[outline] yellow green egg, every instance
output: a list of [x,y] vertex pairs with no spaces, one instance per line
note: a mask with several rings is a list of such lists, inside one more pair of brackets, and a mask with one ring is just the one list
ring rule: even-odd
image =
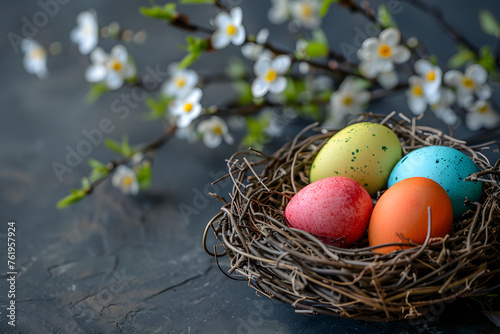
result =
[[366,189],[371,196],[385,186],[393,168],[402,156],[400,141],[395,133],[389,127],[376,123],[364,122],[351,125],[341,130],[329,139],[318,153],[310,169],[310,182],[330,177],[339,176],[351,178],[356,181]]

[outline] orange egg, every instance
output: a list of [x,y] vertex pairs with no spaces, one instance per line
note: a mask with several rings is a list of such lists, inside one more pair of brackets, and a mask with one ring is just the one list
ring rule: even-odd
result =
[[[374,207],[369,223],[368,234],[370,246],[376,246],[388,243],[408,243],[423,244],[427,236],[428,226],[428,206],[431,210],[431,238],[444,237],[451,232],[453,220],[453,210],[451,201],[445,190],[436,182],[430,179],[422,177],[411,177],[395,184],[382,195]],[[392,245],[373,249],[373,252],[385,254],[412,246],[404,246]]]

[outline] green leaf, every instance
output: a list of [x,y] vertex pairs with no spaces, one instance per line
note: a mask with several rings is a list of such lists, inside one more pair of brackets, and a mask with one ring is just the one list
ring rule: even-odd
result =
[[208,43],[206,39],[204,38],[199,37],[195,36],[187,36],[186,40],[187,44],[187,51],[192,53],[196,53],[196,52],[200,53],[208,48]]
[[326,45],[316,42],[309,42],[306,47],[306,52],[308,56],[312,58],[323,57],[327,55],[328,55],[328,48]]
[[89,181],[93,183],[94,182],[108,175],[109,172],[106,166],[100,162],[94,159],[89,159],[88,163],[93,168],[89,177]]
[[500,26],[498,22],[491,12],[483,9],[479,11],[479,21],[482,29],[486,34],[494,36],[498,38],[500,38]]
[[140,189],[146,189],[151,187],[152,180],[152,176],[151,165],[149,162],[150,161],[146,161],[141,164],[135,168],[136,175],[139,185]]
[[128,141],[128,137],[129,136],[125,135],[122,137],[121,148],[122,154],[126,157],[130,157],[135,153],[133,149],[130,146]]
[[331,95],[334,91],[330,89],[328,89],[321,92],[317,95],[317,98],[322,101],[329,101],[331,97]]
[[198,59],[200,55],[199,53],[188,53],[179,63],[178,68],[180,69],[188,67]]
[[241,59],[237,57],[232,57],[234,58],[231,58],[227,67],[226,70],[227,75],[232,79],[236,80],[239,79],[243,79],[246,77],[247,73],[245,64],[241,61]]
[[79,201],[85,197],[87,193],[83,190],[79,189],[72,189],[72,193],[70,194],[58,201],[57,206],[58,210],[69,206]]
[[240,105],[249,105],[253,103],[253,96],[251,90],[251,85],[249,82],[241,80],[234,83],[235,87],[239,94],[239,99],[238,101]]
[[304,96],[304,92],[310,93],[306,84],[306,80],[292,80],[291,78],[287,78],[287,85],[283,93],[282,94],[285,98],[286,104],[295,104],[299,101],[302,102],[300,98]]
[[90,89],[85,99],[87,103],[91,104],[98,100],[99,97],[105,93],[109,91],[109,89],[105,84],[101,83],[95,83],[97,84],[92,84]]
[[429,62],[430,60],[431,64],[436,65],[438,64],[438,60],[436,55],[432,54],[429,57]]
[[123,154],[122,152],[120,143],[112,139],[108,138],[107,137],[104,141],[105,145],[110,149],[115,152],[121,155]]
[[452,68],[458,68],[464,66],[467,62],[475,60],[476,56],[474,52],[466,48],[463,48],[450,58],[448,62],[448,66]]
[[287,84],[284,91],[282,93],[286,100],[286,103],[291,104],[295,103],[299,94],[299,90],[296,86],[294,81],[290,78],[287,78]]
[[333,3],[339,2],[339,0],[323,0],[322,3],[320,10],[320,14],[322,18],[323,17],[326,16],[329,10],[330,5]]
[[316,121],[321,121],[323,116],[322,116],[320,108],[317,104],[309,103],[308,104],[302,105],[299,109],[299,115],[313,120]]
[[127,158],[132,156],[137,151],[129,145],[128,140],[128,135],[123,135],[121,143],[116,141],[112,139],[106,138],[104,141],[106,146],[112,150],[123,156]]
[[94,182],[105,177],[109,174],[108,170],[93,169],[89,177],[90,182]]
[[180,4],[215,4],[216,1],[214,0],[180,0]]
[[496,73],[495,59],[491,51],[491,50],[490,46],[486,45],[484,45],[479,51],[479,58],[477,62],[479,64],[483,66],[488,72],[492,73]]
[[186,39],[187,44],[186,49],[188,53],[180,62],[178,66],[179,69],[185,68],[191,65],[195,61],[196,61],[203,51],[205,51],[208,47],[208,43],[206,39],[195,36],[188,35]]
[[389,11],[386,5],[383,4],[378,7],[378,19],[382,24],[385,28],[390,27],[397,27],[397,25],[393,17]]
[[89,159],[88,162],[88,164],[92,167],[96,169],[102,169],[102,168],[106,169],[106,166],[102,163],[94,159]]
[[142,117],[147,120],[153,120],[163,118],[168,111],[168,106],[174,98],[172,97],[161,96],[157,99],[150,97],[146,97],[145,104],[149,107],[150,112]]
[[90,188],[90,182],[88,178],[84,177],[81,182],[82,182],[82,187],[83,189],[87,189]]
[[328,46],[328,40],[326,35],[322,29],[317,29],[312,32],[313,40],[314,41],[323,44],[323,45]]
[[176,4],[174,3],[168,3],[163,6],[153,5],[155,6],[149,7],[140,7],[140,12],[144,15],[152,18],[161,19],[165,20],[172,21],[178,17],[178,13],[176,11]]
[[269,124],[271,117],[270,113],[263,113],[257,117],[246,117],[247,125],[247,134],[242,140],[242,145],[256,149],[261,150],[265,144],[269,142],[271,138],[263,131]]
[[353,87],[359,90],[365,90],[369,88],[373,85],[373,83],[367,80],[360,78],[354,78],[353,77],[352,82]]

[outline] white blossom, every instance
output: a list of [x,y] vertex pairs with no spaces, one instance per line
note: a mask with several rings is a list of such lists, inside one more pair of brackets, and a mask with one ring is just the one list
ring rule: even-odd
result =
[[99,29],[96,15],[93,10],[89,10],[80,13],[77,17],[77,26],[71,32],[70,37],[72,41],[78,45],[80,53],[86,55],[95,49],[98,43],[99,33]]
[[409,88],[406,93],[407,97],[407,103],[409,108],[413,114],[418,115],[422,114],[426,110],[427,106],[427,101],[424,94],[424,89],[423,87],[425,82],[423,78],[419,76],[411,76],[409,79]]
[[378,75],[376,79],[382,88],[387,89],[391,89],[395,87],[398,84],[399,80],[397,72],[393,70],[390,71],[382,72]]
[[28,73],[37,75],[40,78],[45,78],[48,74],[46,65],[47,55],[45,49],[37,42],[32,39],[24,39],[21,43],[21,50],[23,51],[24,55],[23,61],[25,69]]
[[415,62],[415,72],[423,78],[423,85],[422,83],[423,92],[429,104],[433,104],[438,103],[440,97],[442,78],[442,71],[438,66],[434,65],[427,60],[420,59]]
[[255,61],[261,56],[264,55],[268,57],[272,57],[272,52],[269,50],[264,48],[264,44],[266,43],[269,36],[269,30],[265,28],[259,31],[256,36],[255,42],[249,42],[242,46],[241,51],[244,56],[248,59]]
[[186,140],[188,143],[192,144],[196,142],[198,138],[197,134],[196,129],[193,123],[191,123],[191,124],[184,128],[178,128],[175,132],[175,137],[182,140]]
[[139,165],[143,162],[145,158],[143,153],[141,152],[137,152],[135,153],[134,153],[131,159],[131,162],[133,166],[135,166]]
[[[194,144],[198,139],[198,135],[196,131],[196,127],[192,121],[189,125],[183,128],[177,128],[174,135],[178,139],[187,141],[189,143]],[[165,113],[165,120],[168,125],[172,126],[177,124],[178,117],[173,114],[171,110],[168,110],[172,107],[172,103],[167,110],[168,112]]]
[[115,45],[112,49],[109,55],[104,52],[102,48],[98,47],[89,55],[92,63],[87,69],[85,75],[88,82],[104,82],[109,89],[115,90],[120,88],[123,84],[125,80],[133,78],[136,73],[135,65],[129,60],[127,51],[125,47],[121,45]]
[[434,112],[437,118],[442,120],[445,124],[452,125],[457,122],[458,118],[456,114],[451,107],[455,101],[456,97],[452,90],[448,88],[441,88],[440,97],[438,102],[430,105],[430,109]]
[[472,131],[476,131],[483,127],[490,129],[497,127],[499,123],[499,117],[495,110],[494,111],[489,101],[478,100],[467,108],[468,110],[465,121],[467,127]]
[[[180,140],[184,140],[191,144],[195,143],[198,139],[198,135],[196,131],[196,127],[192,121],[188,126],[181,128],[178,127],[175,132],[174,136]],[[173,106],[173,100],[167,109],[165,116],[166,123],[171,126],[177,125],[178,117],[170,110]]]
[[[359,66],[359,70],[363,76],[369,79],[375,78],[382,73],[391,73],[394,69],[394,63],[405,63],[410,57],[410,52],[406,47],[399,45],[401,35],[398,29],[394,28],[387,28],[380,33],[379,38],[375,37],[371,37],[367,39],[362,43],[362,47],[358,50],[357,55],[361,62]],[[392,79],[394,79],[394,73],[392,74]],[[390,81],[394,85],[394,80]]]
[[345,118],[350,115],[356,115],[363,111],[365,104],[369,102],[370,98],[370,94],[367,90],[361,89],[355,85],[353,77],[347,77],[341,84],[338,90],[332,93],[330,100],[330,114],[327,118],[327,122],[326,123],[328,126],[339,127],[344,125]]
[[161,93],[167,96],[172,97],[183,97],[194,89],[198,83],[199,79],[198,75],[195,70],[185,68],[181,69],[177,69],[177,62],[169,66],[170,78],[161,86]]
[[[308,59],[307,51],[306,50],[308,43],[306,40],[302,39],[298,39],[296,42],[296,53],[300,59]],[[299,72],[302,74],[306,74],[309,72],[310,68],[309,64],[305,61],[301,61],[299,64]]]
[[215,22],[216,30],[211,37],[211,42],[214,49],[222,49],[226,47],[231,43],[234,45],[238,46],[243,44],[246,38],[245,29],[242,24],[242,11],[240,7],[235,7],[229,13],[223,12],[218,14],[215,18]]
[[491,94],[491,88],[486,84],[488,77],[486,70],[480,64],[472,64],[463,73],[457,70],[451,70],[445,73],[444,78],[444,82],[448,85],[456,89],[457,101],[461,106],[467,106],[471,105],[474,99],[474,94],[481,100],[485,100],[489,98]]
[[117,188],[124,194],[129,194],[136,195],[139,190],[139,184],[135,172],[130,168],[124,165],[119,165],[115,170],[112,179],[112,185]]
[[276,24],[280,24],[286,22],[289,18],[289,0],[271,0],[272,5],[268,12],[268,18],[271,23]]
[[201,132],[203,136],[203,141],[205,145],[209,148],[216,148],[221,144],[223,139],[228,144],[233,144],[233,137],[229,134],[227,125],[222,118],[215,116],[210,117],[212,118],[200,122],[197,128],[199,132]]
[[291,58],[285,55],[280,55],[272,59],[266,57],[262,57],[258,59],[254,66],[254,71],[257,77],[252,84],[251,90],[254,97],[262,97],[268,92],[275,94],[279,94],[285,90],[287,84],[287,80],[284,76],[291,66]]
[[307,40],[303,39],[298,39],[295,44],[295,51],[299,59],[304,59],[308,58],[307,51],[307,47],[308,43]]
[[177,116],[177,127],[181,128],[185,128],[191,124],[191,122],[201,114],[202,108],[200,101],[202,97],[203,93],[200,88],[194,88],[192,91],[183,97],[175,99],[172,103],[170,109],[173,116]]
[[318,28],[321,22],[321,19],[319,11],[320,7],[320,2],[316,0],[299,0],[294,2],[290,3],[290,11],[292,18],[293,22],[297,24],[298,26],[302,26],[309,29],[313,29]]

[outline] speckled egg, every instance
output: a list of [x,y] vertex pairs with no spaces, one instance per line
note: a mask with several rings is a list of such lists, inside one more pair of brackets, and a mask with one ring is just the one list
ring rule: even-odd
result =
[[430,178],[440,184],[447,192],[451,200],[455,219],[460,218],[469,208],[463,204],[466,197],[471,201],[479,201],[482,193],[482,182],[463,181],[468,176],[479,171],[479,169],[470,158],[461,152],[453,148],[442,146],[428,146],[412,151],[401,159],[394,168],[389,178],[388,183],[389,187],[404,179],[417,176]]
[[396,134],[389,128],[381,124],[366,122],[351,125],[343,129],[328,140],[318,153],[310,169],[310,181],[313,182],[324,178],[338,176],[347,177],[356,181],[364,187],[372,196],[385,185],[393,167],[402,157],[400,142]]
[[354,180],[343,177],[331,177],[314,182],[308,185],[295,194],[285,209],[284,215],[288,225],[317,236],[323,241],[339,247],[346,247],[360,239],[366,231],[368,223],[373,207],[371,198],[367,191]]

